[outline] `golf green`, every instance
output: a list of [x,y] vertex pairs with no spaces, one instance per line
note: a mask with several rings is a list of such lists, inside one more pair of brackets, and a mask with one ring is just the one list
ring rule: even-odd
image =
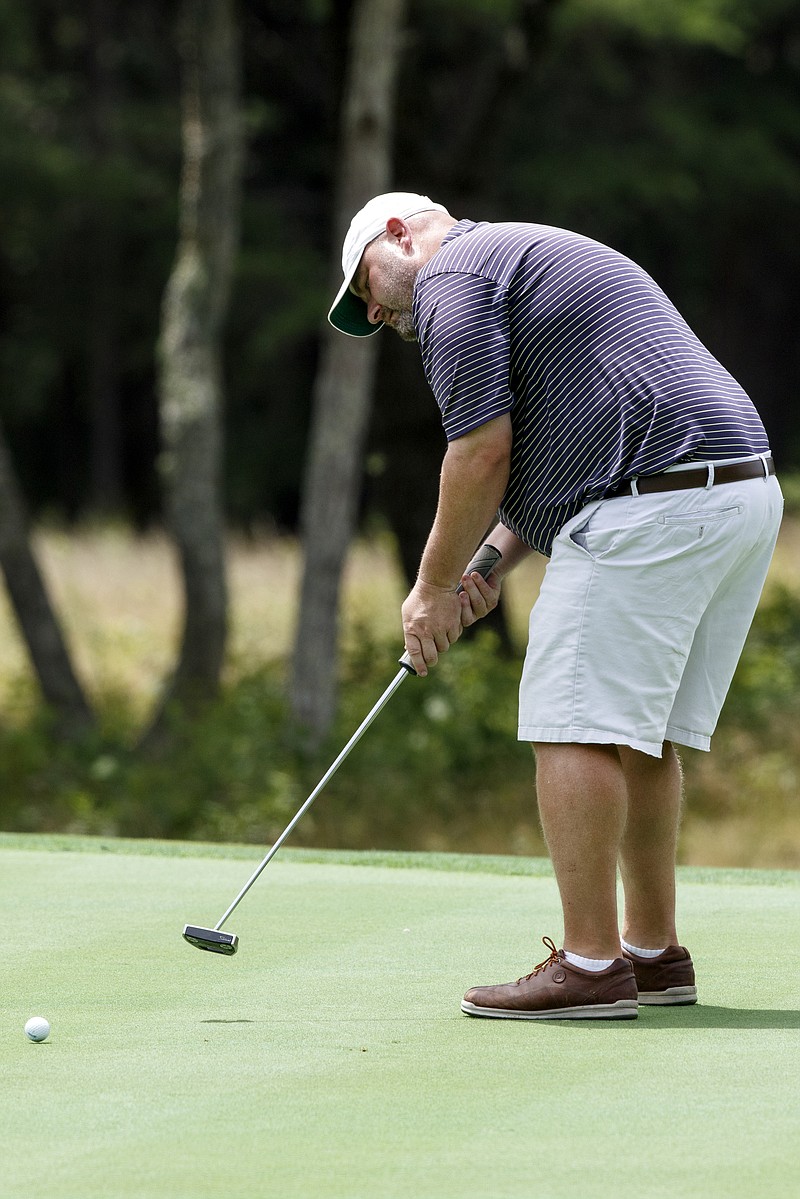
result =
[[[213,925],[261,857],[251,848],[8,835],[0,838],[0,895],[5,916],[2,1051],[2,1195],[15,1199],[203,1199],[265,1196],[334,1199],[493,1199],[584,1195],[722,1199],[797,1196],[800,1181],[800,873],[682,870],[679,927],[696,960],[700,1004],[684,1009],[642,1008],[636,1022],[529,1023],[466,1018],[459,1011],[460,996],[470,985],[515,979],[547,955],[540,936],[560,937],[559,905],[549,866],[538,860],[423,855],[287,852],[275,859],[229,922],[240,938],[239,954],[230,958],[196,951],[180,936],[184,922]],[[41,1045],[28,1042],[22,1028],[31,1014],[48,1017],[53,1033]]]

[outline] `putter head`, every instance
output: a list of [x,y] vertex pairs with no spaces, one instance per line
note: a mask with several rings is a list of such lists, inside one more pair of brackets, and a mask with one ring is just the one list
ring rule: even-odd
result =
[[192,925],[185,925],[182,936],[191,944],[197,948],[208,951],[230,956],[237,952],[238,944],[238,936],[234,934]]

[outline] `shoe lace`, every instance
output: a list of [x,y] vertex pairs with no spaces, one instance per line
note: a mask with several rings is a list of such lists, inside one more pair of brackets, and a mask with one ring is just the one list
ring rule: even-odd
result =
[[560,961],[558,951],[553,941],[548,937],[543,937],[542,940],[545,946],[549,951],[549,957],[534,967],[532,972],[517,981],[519,982],[527,981],[532,978],[552,964],[556,964]]

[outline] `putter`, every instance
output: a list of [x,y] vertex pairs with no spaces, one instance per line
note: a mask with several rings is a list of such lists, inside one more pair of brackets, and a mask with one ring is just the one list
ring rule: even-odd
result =
[[[213,929],[191,925],[184,926],[183,937],[196,948],[228,956],[235,954],[238,948],[238,935],[221,931],[222,927],[317,797],[386,704],[409,674],[416,675],[407,651],[399,660],[401,669],[371,710],[312,792],[280,835]],[[486,543],[470,563],[465,573],[477,572],[486,578],[502,556],[496,548]]]

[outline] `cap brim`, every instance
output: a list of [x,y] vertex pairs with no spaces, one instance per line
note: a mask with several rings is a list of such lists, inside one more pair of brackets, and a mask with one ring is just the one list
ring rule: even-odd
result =
[[346,279],[343,284],[328,314],[328,319],[331,324],[340,331],[350,336],[361,337],[371,336],[381,329],[383,322],[375,324],[368,321],[366,304],[350,291],[351,279]]

